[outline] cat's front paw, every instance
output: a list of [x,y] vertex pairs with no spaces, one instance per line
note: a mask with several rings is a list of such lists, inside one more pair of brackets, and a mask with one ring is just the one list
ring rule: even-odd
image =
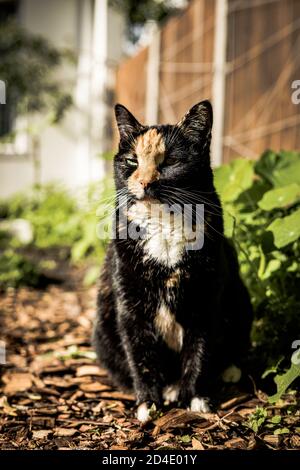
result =
[[150,421],[156,417],[157,413],[157,407],[155,403],[147,401],[147,402],[140,403],[137,408],[136,415],[137,419],[142,423],[140,424],[144,424]]
[[193,412],[208,413],[212,412],[211,411],[211,407],[210,404],[209,399],[202,397],[201,397],[196,396],[191,399],[189,408],[188,409]]
[[136,416],[139,421],[144,424],[145,423],[151,420],[150,411],[150,409],[147,403],[148,402],[144,402],[139,405],[137,409]]

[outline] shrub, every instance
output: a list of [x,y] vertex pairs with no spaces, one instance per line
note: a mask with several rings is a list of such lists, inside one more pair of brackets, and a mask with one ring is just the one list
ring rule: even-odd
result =
[[[269,366],[282,361],[281,366],[288,365],[293,341],[297,340],[300,329],[300,172],[300,154],[295,152],[278,152],[266,151],[257,162],[245,160],[236,160],[215,170],[215,183],[221,198],[224,211],[226,236],[232,238],[238,251],[241,273],[250,292],[255,312],[255,318],[252,334],[253,341],[261,364]],[[293,367],[294,375],[300,375],[300,366]]]
[[[62,249],[61,253],[66,253],[72,263],[77,264],[89,260],[90,268],[86,278],[86,283],[90,284],[96,280],[99,272],[99,267],[104,256],[107,238],[99,239],[96,230],[99,219],[98,215],[103,213],[108,200],[112,204],[114,195],[111,181],[108,179],[92,185],[75,196],[57,185],[50,185],[34,188],[26,194],[22,193],[13,196],[10,200],[0,203],[0,218],[7,220],[14,219],[25,219],[31,223],[33,230],[32,248],[42,250],[53,248]],[[21,243],[4,233],[0,242],[0,285],[5,286],[27,284],[33,285],[39,282],[38,269],[26,256],[26,250],[22,250]],[[35,272],[29,283],[29,266]]]

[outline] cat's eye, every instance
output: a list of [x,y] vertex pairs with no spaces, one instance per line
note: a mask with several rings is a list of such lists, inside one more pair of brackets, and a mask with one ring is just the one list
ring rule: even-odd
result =
[[169,156],[164,160],[164,164],[167,166],[176,165],[174,164],[180,163],[181,159],[175,156]]
[[139,165],[138,164],[137,160],[131,157],[127,157],[125,160],[127,165],[133,168],[135,168]]

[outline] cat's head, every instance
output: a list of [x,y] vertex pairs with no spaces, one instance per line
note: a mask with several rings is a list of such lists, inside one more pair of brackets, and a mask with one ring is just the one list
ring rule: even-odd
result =
[[174,203],[174,193],[189,189],[208,189],[212,183],[212,176],[209,153],[212,124],[212,108],[209,101],[202,101],[192,107],[176,125],[146,126],[140,124],[134,116],[123,106],[118,103],[115,107],[115,111],[120,137],[119,149],[114,162],[116,186],[118,190],[125,188],[132,198],[141,200],[149,198],[157,200],[161,202]]

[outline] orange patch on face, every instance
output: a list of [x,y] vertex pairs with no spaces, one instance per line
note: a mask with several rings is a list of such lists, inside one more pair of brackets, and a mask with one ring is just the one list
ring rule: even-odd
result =
[[138,163],[138,167],[130,177],[128,181],[128,186],[130,190],[135,193],[138,192],[152,182],[159,178],[159,173],[157,169],[164,159],[165,147],[162,135],[155,129],[151,129],[137,138],[135,146],[135,152],[137,156]]

